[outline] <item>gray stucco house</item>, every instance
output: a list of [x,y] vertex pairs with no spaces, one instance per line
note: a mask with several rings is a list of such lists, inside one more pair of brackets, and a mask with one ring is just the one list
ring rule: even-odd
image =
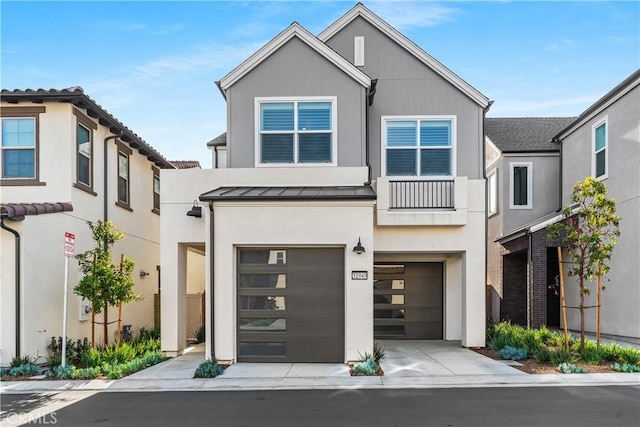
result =
[[[618,214],[621,218],[621,233],[610,264],[611,268],[605,279],[605,290],[603,294],[601,330],[603,334],[640,340],[640,69],[610,91],[576,118],[563,126],[564,119],[542,119],[549,122],[556,121],[562,128],[548,140],[549,133],[540,129],[540,144],[532,143],[530,147],[549,148],[549,156],[559,160],[545,166],[535,159],[518,159],[519,165],[511,166],[511,172],[503,172],[498,182],[505,183],[514,176],[513,169],[520,166],[533,167],[533,189],[527,193],[533,196],[532,212],[523,215],[521,210],[506,209],[515,207],[503,189],[496,192],[505,196],[504,205],[499,215],[489,217],[488,250],[489,261],[488,284],[495,289],[488,298],[493,320],[508,318],[517,323],[534,326],[542,325],[559,326],[559,307],[554,287],[559,270],[556,253],[559,242],[548,241],[546,226],[562,219],[559,210],[569,204],[573,185],[590,175],[603,181],[608,188],[608,196],[615,199]],[[487,167],[490,188],[492,170],[499,170],[504,156],[492,153],[491,145],[501,146],[500,139],[505,133],[500,121],[512,120],[523,133],[530,133],[541,123],[539,119],[487,119],[488,154]],[[578,306],[577,286],[572,278],[567,278],[567,307]],[[567,321],[570,329],[579,330],[579,312],[569,308]],[[596,328],[595,316],[588,312],[586,329],[593,332]],[[595,306],[595,291],[586,302],[586,306]],[[538,198],[539,190],[535,185],[542,185],[547,197]],[[546,204],[539,211],[536,205],[539,200]],[[540,171],[544,181],[536,180]],[[499,300],[501,308],[494,307]]]
[[[364,6],[357,4],[317,36],[294,22],[216,83],[227,104],[227,132],[209,142],[216,168],[205,170],[182,170],[163,175],[162,256],[162,272],[162,346],[168,354],[179,354],[185,347],[186,293],[193,273],[188,253],[202,252],[206,295],[207,354],[224,361],[346,362],[372,350],[374,339],[418,339],[459,340],[463,346],[485,346],[485,198],[483,121],[491,102],[482,94]],[[201,215],[192,216],[194,199],[201,203]]]

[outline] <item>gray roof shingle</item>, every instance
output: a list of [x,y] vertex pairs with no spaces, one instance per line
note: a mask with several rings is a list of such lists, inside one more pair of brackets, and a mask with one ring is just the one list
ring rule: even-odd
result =
[[551,151],[559,151],[560,147],[558,143],[551,141],[553,137],[572,123],[577,118],[573,117],[526,117],[522,118],[487,118],[485,121],[485,133],[498,148],[503,152],[528,152]]

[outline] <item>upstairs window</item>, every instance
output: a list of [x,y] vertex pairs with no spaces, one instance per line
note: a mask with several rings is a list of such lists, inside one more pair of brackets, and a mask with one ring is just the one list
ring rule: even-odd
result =
[[11,118],[9,119],[2,119],[2,179],[32,179],[36,178],[36,118]]
[[488,214],[489,216],[493,215],[497,213],[497,205],[498,201],[497,200],[498,190],[497,171],[495,170],[488,175],[488,183],[487,188],[488,194],[487,198],[488,204]]
[[603,179],[608,176],[608,139],[607,118],[593,126],[593,148],[592,171],[592,175],[596,178]]
[[258,133],[256,151],[256,165],[298,165],[307,164],[314,165],[323,164],[336,165],[335,104],[335,98],[302,98],[289,100],[257,99],[257,125]]
[[421,176],[434,179],[448,179],[455,176],[455,118],[451,117],[405,117],[382,117],[383,151],[383,175],[392,176]]
[[80,111],[74,108],[73,113],[76,118],[76,180],[74,187],[94,195],[98,195],[93,190],[93,175],[94,171],[93,164],[94,160],[93,153],[93,131],[97,130],[97,123]]
[[160,214],[160,181],[159,172],[158,168],[152,166],[153,178],[153,203],[152,212]]
[[511,196],[511,209],[532,209],[532,165],[529,161],[528,163],[511,163],[510,166]]
[[118,141],[117,146],[118,150],[117,154],[117,200],[116,205],[128,210],[132,210],[130,206],[130,155],[133,153],[131,149]]
[[39,181],[39,122],[40,114],[46,112],[46,106],[4,106],[0,109],[1,119],[0,164],[0,186],[23,186],[46,185],[46,183]]

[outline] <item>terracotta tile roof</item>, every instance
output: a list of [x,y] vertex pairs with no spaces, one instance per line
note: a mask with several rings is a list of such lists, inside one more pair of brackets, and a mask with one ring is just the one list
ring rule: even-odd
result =
[[200,165],[199,161],[191,160],[171,160],[170,162],[174,165],[176,169],[187,169],[196,168],[201,169],[201,165]]
[[503,152],[525,152],[548,151],[559,151],[560,147],[557,143],[551,141],[558,133],[575,120],[575,117],[526,117],[524,118],[487,118],[485,121],[485,133],[498,148]]
[[59,102],[68,102],[80,108],[85,109],[90,117],[97,118],[100,124],[109,128],[112,133],[117,134],[122,133],[121,140],[144,155],[157,166],[163,168],[174,169],[174,166],[166,158],[134,132],[126,126],[88,96],[80,86],[76,86],[65,89],[16,89],[12,90],[4,89],[0,92],[0,101],[12,104],[17,104],[21,102],[43,103],[48,101]]
[[6,203],[0,204],[0,217],[5,218],[19,220],[23,219],[24,216],[33,215],[37,215],[73,211],[73,207],[71,203],[61,202],[63,203]]

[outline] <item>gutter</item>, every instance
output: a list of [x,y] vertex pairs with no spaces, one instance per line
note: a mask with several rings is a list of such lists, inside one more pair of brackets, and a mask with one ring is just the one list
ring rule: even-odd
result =
[[21,262],[20,239],[20,235],[18,231],[7,226],[4,222],[5,218],[0,216],[0,228],[1,228],[13,234],[15,238],[15,357],[21,357],[21,350],[20,345],[21,341],[20,337],[21,333],[21,276],[20,272]]
[[370,162],[370,155],[369,132],[369,111],[371,106],[373,105],[375,94],[377,90],[377,85],[378,79],[371,79],[371,86],[367,90],[365,104],[365,162],[368,169],[368,177],[367,182],[364,183],[365,186],[370,186],[372,181],[372,168]]

